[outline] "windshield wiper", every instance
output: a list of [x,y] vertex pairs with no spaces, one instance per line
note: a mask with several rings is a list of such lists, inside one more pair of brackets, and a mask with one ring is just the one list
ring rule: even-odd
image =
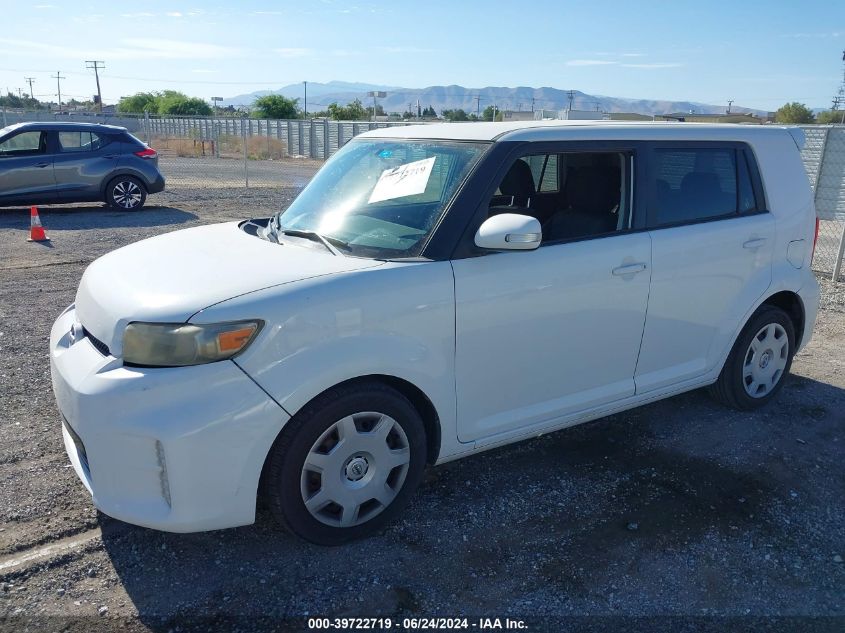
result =
[[334,255],[339,256],[345,256],[334,244],[348,248],[347,244],[341,240],[324,236],[315,231],[295,229],[280,229],[279,234],[288,236],[305,238],[320,242]]

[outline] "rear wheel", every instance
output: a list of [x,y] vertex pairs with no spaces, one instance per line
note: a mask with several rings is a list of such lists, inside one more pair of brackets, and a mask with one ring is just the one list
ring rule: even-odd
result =
[[106,201],[111,207],[126,210],[135,210],[140,209],[144,205],[147,195],[146,189],[142,182],[136,178],[131,176],[119,176],[111,181],[106,188]]
[[782,387],[785,377],[789,372],[794,354],[795,338],[794,326],[788,314],[777,307],[766,305],[753,316],[739,336],[716,383],[709,390],[715,398],[727,405],[742,410],[755,409],[768,403]]
[[423,423],[416,409],[402,394],[381,383],[351,383],[324,394],[308,405],[289,422],[271,449],[264,478],[265,491],[272,512],[282,525],[301,538],[321,545],[335,545],[369,535],[385,525],[403,509],[422,478],[426,457],[426,444]]

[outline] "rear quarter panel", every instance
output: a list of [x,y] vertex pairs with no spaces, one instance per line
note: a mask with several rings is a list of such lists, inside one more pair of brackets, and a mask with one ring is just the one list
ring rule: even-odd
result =
[[[773,284],[769,294],[782,290],[798,291],[812,277],[811,262],[816,214],[811,187],[795,140],[785,129],[783,134],[767,135],[755,141],[752,145],[765,191],[767,205],[775,219],[775,241],[772,254],[772,274]],[[787,256],[789,251],[794,262],[797,248],[800,252],[800,267],[796,267]],[[790,242],[801,242],[790,247]]]

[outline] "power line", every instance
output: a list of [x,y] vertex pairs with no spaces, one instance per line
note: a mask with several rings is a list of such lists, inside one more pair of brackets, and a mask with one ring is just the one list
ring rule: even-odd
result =
[[105,62],[96,60],[86,60],[86,67],[95,71],[95,75],[97,90],[98,111],[102,112],[102,97],[99,79],[99,70],[105,68]]

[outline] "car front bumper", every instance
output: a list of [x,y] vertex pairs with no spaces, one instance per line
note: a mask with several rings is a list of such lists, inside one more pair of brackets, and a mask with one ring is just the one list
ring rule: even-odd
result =
[[176,368],[140,368],[124,366],[120,360],[102,353],[87,336],[73,333],[82,331],[73,305],[60,316],[52,328],[50,346],[52,383],[58,407],[63,417],[63,440],[72,465],[100,511],[127,522],[171,532],[192,532],[245,525],[254,522],[257,488],[265,457],[279,431],[289,419],[285,411],[231,361]]

